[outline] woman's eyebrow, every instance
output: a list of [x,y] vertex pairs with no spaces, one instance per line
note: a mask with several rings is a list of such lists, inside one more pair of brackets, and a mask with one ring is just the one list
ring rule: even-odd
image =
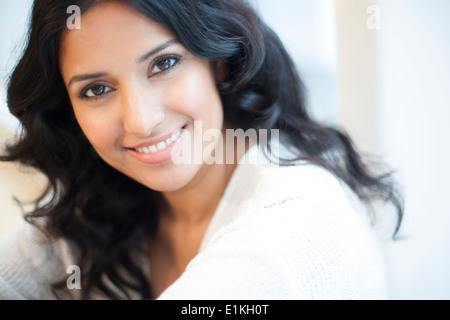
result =
[[107,73],[101,72],[100,73],[90,74],[77,75],[72,77],[68,83],[67,87],[68,86],[69,87],[75,82],[80,82],[84,81],[98,78],[103,77],[108,75]]
[[171,45],[179,43],[179,41],[173,39],[166,41],[166,42],[154,49],[150,51],[141,57],[137,60],[137,63],[142,63],[144,62],[151,57],[157,54],[161,51],[171,46]]
[[[153,49],[141,57],[137,60],[137,63],[142,63],[146,61],[148,59],[157,54],[161,51],[171,46],[171,45],[179,43],[180,42],[172,39],[167,41],[159,46],[157,48]],[[107,73],[103,72],[98,72],[100,73],[88,74],[76,75],[71,78],[67,86],[69,87],[75,82],[80,82],[84,81],[98,78],[103,77],[108,75]]]

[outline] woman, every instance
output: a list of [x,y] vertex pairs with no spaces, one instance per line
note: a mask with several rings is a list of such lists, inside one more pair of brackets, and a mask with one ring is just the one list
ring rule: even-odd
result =
[[[39,0],[34,5],[27,49],[11,77],[8,90],[8,106],[23,126],[24,133],[19,142],[9,147],[2,161],[16,161],[37,168],[48,177],[49,187],[25,219],[30,223],[9,236],[2,245],[3,256],[0,265],[0,294],[3,298],[46,299],[56,298],[111,299],[136,298],[185,299],[321,299],[384,298],[385,290],[381,255],[363,207],[381,199],[397,208],[399,228],[402,214],[402,205],[388,174],[374,175],[366,167],[347,136],[336,129],[324,127],[311,119],[305,109],[303,88],[290,58],[277,37],[242,0],[128,1],[73,1]],[[223,140],[229,130],[278,130],[281,148],[277,152],[276,139],[259,139],[243,146],[221,140],[218,135],[196,150],[193,143],[200,124],[201,132],[221,132]],[[67,10],[72,4],[81,9],[80,28],[69,28]],[[243,158],[259,152],[261,146],[267,154],[267,161],[244,165]],[[66,270],[75,265],[81,273],[79,285],[70,286]],[[200,150],[201,161],[174,161],[179,157]]]

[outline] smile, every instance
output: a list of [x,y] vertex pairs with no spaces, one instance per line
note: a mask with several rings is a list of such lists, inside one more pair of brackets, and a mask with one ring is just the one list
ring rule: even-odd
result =
[[169,147],[172,143],[176,142],[181,135],[184,129],[185,128],[181,128],[169,138],[164,141],[160,142],[156,144],[145,147],[133,149],[137,152],[145,154],[152,154],[164,150]]

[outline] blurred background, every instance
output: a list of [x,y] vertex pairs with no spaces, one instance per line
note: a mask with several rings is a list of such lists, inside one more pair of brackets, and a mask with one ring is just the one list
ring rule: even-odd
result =
[[[392,299],[450,299],[450,211],[447,200],[450,177],[450,153],[449,148],[450,128],[450,21],[447,16],[450,11],[450,0],[250,0],[266,21],[279,35],[292,55],[308,90],[309,105],[314,116],[325,123],[339,125],[350,133],[361,150],[383,156],[396,172],[402,184],[406,199],[406,211],[399,241],[383,241],[386,258]],[[11,140],[20,129],[17,122],[7,111],[5,92],[6,80],[23,48],[31,0],[17,0],[0,2],[0,146]],[[13,199],[29,200],[38,195],[45,181],[40,175],[18,165],[0,163],[0,238],[21,220],[21,209]]]

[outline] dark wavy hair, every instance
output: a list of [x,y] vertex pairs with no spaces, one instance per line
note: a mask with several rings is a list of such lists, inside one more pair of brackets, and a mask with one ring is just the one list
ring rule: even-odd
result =
[[[59,51],[61,34],[70,15],[65,12],[70,5],[78,5],[84,12],[102,0],[39,0],[34,2],[26,49],[9,80],[7,102],[11,113],[19,119],[23,130],[17,143],[7,146],[7,154],[1,157],[1,161],[16,161],[38,169],[48,178],[49,184],[41,198],[36,201],[34,210],[24,215],[27,221],[36,225],[38,221],[44,221],[44,229],[52,239],[64,238],[77,248],[78,264],[82,271],[83,292],[81,298],[88,299],[96,291],[114,299],[131,298],[130,292],[139,293],[145,299],[154,298],[149,280],[135,258],[145,253],[148,236],[155,230],[158,214],[154,199],[154,192],[110,167],[96,154],[77,123],[59,68]],[[309,116],[305,104],[305,90],[292,61],[278,37],[258,16],[246,2],[241,0],[123,0],[145,16],[165,26],[190,52],[204,59],[225,62],[228,67],[228,76],[219,86],[225,117],[237,127],[244,129],[279,129],[281,141],[297,153],[295,159],[284,159],[283,164],[290,165],[295,160],[303,159],[327,169],[346,183],[365,204],[379,201],[394,206],[397,218],[396,235],[402,219],[403,203],[391,172],[374,173],[368,162],[355,147],[347,134],[341,129],[321,125]],[[55,281],[54,291],[63,290],[64,285]]]

